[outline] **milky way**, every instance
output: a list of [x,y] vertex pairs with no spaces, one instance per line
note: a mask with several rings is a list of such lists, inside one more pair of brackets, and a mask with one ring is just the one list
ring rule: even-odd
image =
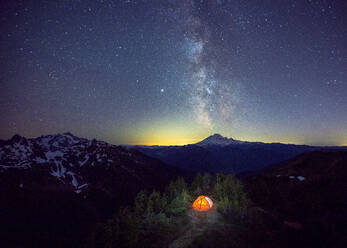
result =
[[232,125],[232,113],[234,106],[236,94],[233,94],[233,85],[230,79],[226,84],[220,81],[216,76],[214,56],[207,51],[207,47],[210,42],[211,45],[210,34],[211,36],[210,27],[199,16],[199,6],[196,5],[194,1],[185,1],[183,5],[184,9],[184,13],[183,20],[185,20],[184,27],[184,40],[187,56],[190,63],[191,70],[190,87],[190,101],[195,117],[198,122],[212,131],[215,127],[217,121],[225,121]]
[[29,137],[69,131],[78,136],[101,139],[116,144],[184,144],[196,142],[215,132],[238,139],[256,141],[338,145],[347,143],[347,45],[347,1],[306,0],[260,1],[236,0],[86,0],[82,1],[68,0],[60,1],[27,0],[23,1],[3,1],[0,11],[0,130],[0,139],[7,139],[17,133]]

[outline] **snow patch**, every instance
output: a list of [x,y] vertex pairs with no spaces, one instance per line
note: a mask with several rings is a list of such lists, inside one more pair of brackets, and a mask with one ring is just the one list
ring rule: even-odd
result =
[[88,184],[84,184],[79,186],[78,187],[75,191],[75,193],[79,194],[80,193],[82,192],[82,189],[88,186]]
[[37,157],[33,160],[36,162],[40,164],[43,163],[47,162],[47,160],[41,158],[41,157]]
[[62,162],[56,161],[56,170],[54,170],[52,169],[50,173],[51,175],[56,177],[58,178],[62,177],[65,178],[66,168],[60,163]]
[[77,187],[79,188],[77,189],[82,189],[88,186],[88,184],[86,183]]
[[44,138],[42,138],[41,141],[41,145],[46,148],[50,147],[49,146],[49,144],[50,138],[46,137]]
[[89,157],[87,154],[85,157],[85,160],[83,161],[78,162],[80,163],[80,167],[84,165],[89,159]]
[[72,178],[72,184],[75,188],[78,187],[78,182],[76,178],[74,173],[70,171],[69,170],[66,174],[70,175]]
[[100,154],[99,153],[97,154],[96,155],[97,162],[101,163],[102,162],[102,158],[100,158]]
[[305,177],[301,176],[297,176],[297,179],[300,181],[304,181],[305,179]]
[[54,161],[56,157],[63,157],[64,154],[60,151],[54,151],[56,152],[49,151],[45,153],[45,155],[48,160],[53,159]]

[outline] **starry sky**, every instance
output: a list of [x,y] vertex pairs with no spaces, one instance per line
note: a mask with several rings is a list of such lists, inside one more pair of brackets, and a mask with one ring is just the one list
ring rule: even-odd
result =
[[214,133],[243,140],[321,145],[347,145],[347,1],[329,0],[162,0],[19,0],[1,2],[0,13],[1,30],[0,49],[0,138],[7,139],[16,133],[28,137],[69,131],[78,136],[101,139],[116,144],[172,145],[194,143]]

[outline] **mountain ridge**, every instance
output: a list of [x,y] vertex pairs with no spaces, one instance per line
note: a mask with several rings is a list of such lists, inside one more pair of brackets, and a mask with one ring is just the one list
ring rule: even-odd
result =
[[[35,247],[81,247],[85,237],[95,228],[97,224],[105,221],[118,211],[121,206],[131,204],[137,193],[141,190],[158,190],[166,186],[167,182],[174,179],[178,176],[187,176],[185,172],[179,169],[168,165],[157,159],[148,156],[136,150],[127,150],[120,146],[112,145],[102,141],[84,139],[67,133],[62,134],[48,135],[28,139],[17,134],[8,140],[0,142],[0,198],[1,206],[0,217],[1,221],[0,230],[0,238],[4,247],[26,247],[30,244]],[[35,245],[31,244],[35,240]]]
[[325,147],[277,143],[269,143],[241,141],[230,138],[226,138],[219,134],[214,134],[197,143],[181,146],[127,146],[127,148],[132,148],[137,149],[149,156],[157,158],[173,166],[187,170],[217,173],[217,172],[238,174],[243,173],[253,173],[261,170],[269,166],[272,166],[305,152],[324,149],[347,149],[347,147]]
[[110,144],[102,141],[92,140],[77,137],[68,132],[62,134],[46,135],[28,139],[17,134],[8,140],[2,140],[0,143],[0,174],[9,170],[31,170],[35,169],[44,171],[47,176],[49,175],[66,185],[70,185],[78,193],[87,188],[89,183],[85,180],[88,174],[88,169],[95,170],[96,166],[108,171],[112,167],[116,173],[127,174],[135,179],[142,177],[137,174],[137,170],[140,175],[147,169],[155,169],[150,166],[142,166],[149,163],[163,173],[165,170],[172,171],[177,169],[169,167],[160,161],[142,154],[136,150],[126,149],[120,146]]

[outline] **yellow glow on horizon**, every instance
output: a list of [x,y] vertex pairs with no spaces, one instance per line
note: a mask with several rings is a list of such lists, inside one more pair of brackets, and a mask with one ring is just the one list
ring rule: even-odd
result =
[[[146,145],[151,146],[155,145],[162,146],[167,146],[182,145],[193,144],[201,141],[214,133],[202,128],[194,127],[177,128],[173,127],[161,127],[153,127],[143,131],[139,130],[134,135],[134,139],[132,139],[129,145]],[[312,140],[311,139],[293,135],[294,136],[285,136],[279,137],[258,135],[250,136],[252,135],[241,134],[237,136],[224,135],[223,133],[219,133],[223,136],[228,138],[232,138],[237,140],[253,142],[276,143],[290,144],[301,145],[316,145],[320,146],[324,145],[331,146],[347,146],[347,142],[344,141],[340,142],[332,142],[332,141],[325,143],[317,142],[317,143]]]
[[154,146],[154,145],[163,146],[173,146],[178,145],[178,146],[182,145],[193,144],[198,142],[202,140],[200,139],[188,139],[180,137],[172,136],[171,137],[168,135],[165,137],[159,137],[155,135],[156,136],[150,137],[149,137],[147,141],[141,143],[141,145]]
[[218,133],[225,137],[243,141],[256,142],[292,144],[301,145],[308,145],[347,146],[347,137],[337,137],[332,135],[318,136],[306,136],[299,133],[287,133],[285,134],[276,130],[262,131],[243,126],[237,128],[227,127],[216,130],[210,130],[190,120],[184,119],[174,118],[172,119],[165,119],[148,121],[139,126],[126,128],[123,132],[124,136],[119,137],[119,144],[138,145],[143,145],[152,146],[156,145],[161,146],[168,146],[193,144],[201,141],[214,133]]
[[172,145],[184,145],[197,143],[207,137],[206,133],[206,129],[198,126],[192,125],[185,125],[182,122],[176,121],[176,123],[172,123],[168,121],[160,121],[156,122],[149,123],[142,128],[139,128],[135,130],[132,130],[130,140],[127,141],[127,144],[132,145],[146,145],[150,146],[155,145],[167,146]]
[[[143,145],[152,146],[156,145],[161,146],[167,146],[182,145],[193,144],[201,141],[214,133],[218,133],[209,131],[204,128],[196,126],[185,126],[165,125],[160,125],[159,123],[156,125],[148,126],[142,129],[138,129],[132,133],[132,138],[126,144],[133,145]],[[223,137],[232,138],[237,140],[253,142],[275,143],[294,144],[309,144],[302,139],[295,137],[274,137],[258,135],[254,135],[240,134],[237,136],[226,135],[222,133],[220,133]]]
[[342,146],[347,146],[347,135],[344,135],[346,136],[342,139],[343,141],[341,143]]

